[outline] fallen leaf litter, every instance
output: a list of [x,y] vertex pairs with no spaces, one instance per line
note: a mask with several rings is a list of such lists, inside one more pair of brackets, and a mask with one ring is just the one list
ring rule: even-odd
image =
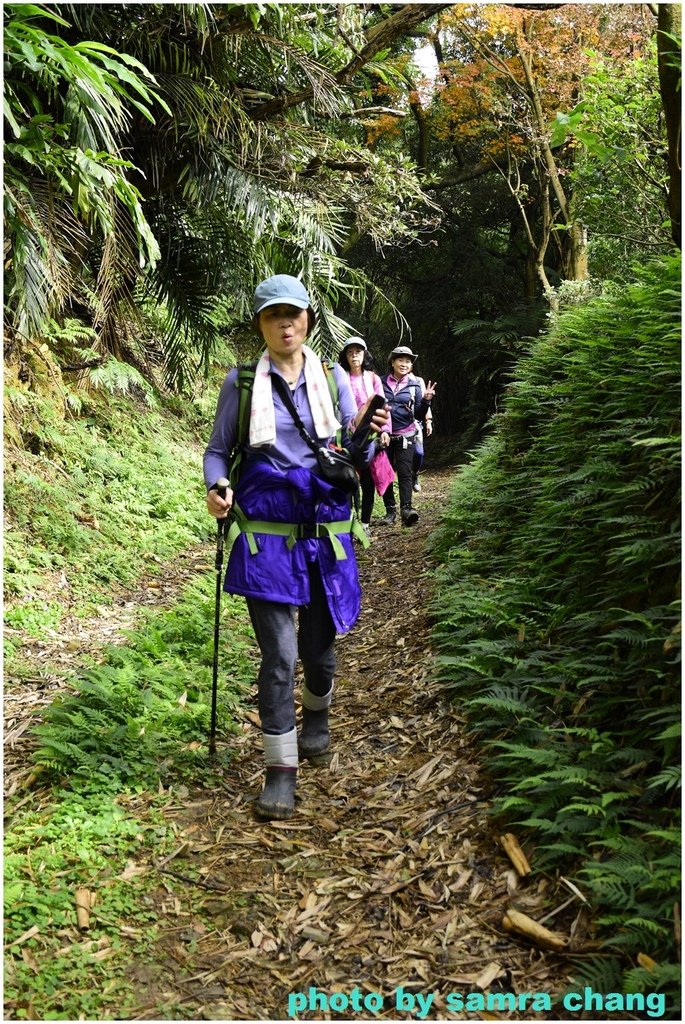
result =
[[[413,1014],[396,1009],[393,992],[433,994],[428,1019],[473,1019],[473,1014],[450,1010],[446,998],[451,991],[547,992],[557,997],[568,984],[568,968],[554,953],[503,927],[503,918],[514,904],[534,916],[555,902],[546,880],[531,883],[513,870],[488,814],[488,802],[473,741],[465,737],[459,710],[431,680],[430,585],[424,542],[434,525],[448,485],[448,474],[425,474],[419,526],[412,529],[373,527],[373,544],[359,559],[365,598],[361,620],[350,635],[339,639],[335,702],[331,718],[335,754],[328,768],[305,766],[300,770],[295,818],[287,822],[259,823],[250,810],[262,779],[259,719],[254,708],[245,712],[243,733],[226,741],[238,750],[211,805],[200,791],[172,812],[180,833],[192,834],[189,850],[180,857],[202,870],[202,886],[213,885],[225,896],[172,883],[183,927],[163,926],[159,952],[168,950],[164,976],[156,983],[175,990],[198,1019],[288,1020],[290,995],[312,989],[330,995],[357,992],[361,1012],[298,1011],[297,1019],[411,1019]],[[482,1013],[480,1019],[547,1019],[567,1014],[536,1013],[528,1008],[522,1012]],[[365,1013],[361,1001],[376,992],[384,997],[381,1012]],[[202,914],[212,923],[189,943],[183,936]],[[140,1019],[158,1017],[161,1008],[141,1001]]]

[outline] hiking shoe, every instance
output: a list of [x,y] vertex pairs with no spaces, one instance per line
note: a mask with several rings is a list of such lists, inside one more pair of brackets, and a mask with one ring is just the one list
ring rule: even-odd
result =
[[262,792],[255,803],[255,813],[260,818],[266,820],[290,818],[294,812],[294,799],[297,774],[297,769],[278,766],[269,766],[266,770],[266,779]]
[[314,764],[322,764],[330,762],[331,757],[330,750],[330,738],[328,717],[329,711],[328,707],[318,710],[312,710],[303,706],[302,713],[302,728],[298,737],[298,755],[300,760],[309,760]]
[[418,513],[412,509],[402,510],[402,522],[405,527],[410,527],[414,525],[418,522],[419,518]]
[[421,487],[418,476],[415,476],[413,482],[413,491],[416,492],[420,492],[422,488]]
[[379,525],[386,525],[391,526],[395,524],[396,518],[396,509],[388,509],[384,518],[379,521]]

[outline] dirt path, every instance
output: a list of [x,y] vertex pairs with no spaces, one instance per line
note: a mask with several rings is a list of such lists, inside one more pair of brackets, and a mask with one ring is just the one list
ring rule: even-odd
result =
[[[503,854],[487,817],[487,798],[479,775],[477,752],[464,736],[458,711],[430,679],[431,649],[426,599],[430,589],[424,543],[445,500],[449,473],[425,475],[424,488],[415,503],[423,518],[416,529],[374,527],[372,547],[359,557],[365,596],[362,618],[352,633],[338,641],[338,671],[332,727],[335,753],[330,768],[304,767],[299,775],[297,815],[292,821],[266,824],[255,821],[251,808],[262,778],[261,747],[256,709],[245,716],[243,735],[229,742],[239,748],[218,792],[193,791],[168,811],[179,834],[179,855],[164,865],[157,902],[162,932],[156,963],[136,966],[132,978],[140,999],[136,1019],[384,1019],[473,1019],[474,1014],[460,1011],[453,993],[547,993],[553,1001],[567,982],[563,965],[551,955],[511,938],[501,927],[502,916],[512,901],[536,918],[555,909],[554,895],[542,885],[520,881]],[[562,1015],[539,1004],[475,1014],[482,1019],[555,1019]]]

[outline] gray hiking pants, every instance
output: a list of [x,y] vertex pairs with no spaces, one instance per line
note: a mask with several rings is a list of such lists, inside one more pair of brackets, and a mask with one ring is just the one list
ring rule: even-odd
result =
[[258,704],[263,732],[273,735],[281,735],[295,728],[294,675],[298,655],[302,663],[306,684],[311,693],[320,696],[328,694],[332,686],[335,668],[334,642],[335,631],[317,564],[309,564],[310,600],[309,605],[297,606],[247,597],[247,605],[262,657],[258,678]]

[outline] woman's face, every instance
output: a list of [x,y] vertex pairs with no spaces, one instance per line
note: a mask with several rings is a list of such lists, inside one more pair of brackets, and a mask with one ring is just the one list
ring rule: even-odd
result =
[[401,355],[392,360],[392,366],[393,374],[396,379],[400,379],[411,371],[413,364],[412,360],[408,356]]
[[268,307],[260,312],[258,320],[260,330],[270,354],[275,356],[285,357],[299,352],[308,332],[308,316],[307,311],[288,304],[277,304]]
[[352,373],[361,371],[365,353],[361,346],[355,345],[351,345],[346,349],[348,364]]

